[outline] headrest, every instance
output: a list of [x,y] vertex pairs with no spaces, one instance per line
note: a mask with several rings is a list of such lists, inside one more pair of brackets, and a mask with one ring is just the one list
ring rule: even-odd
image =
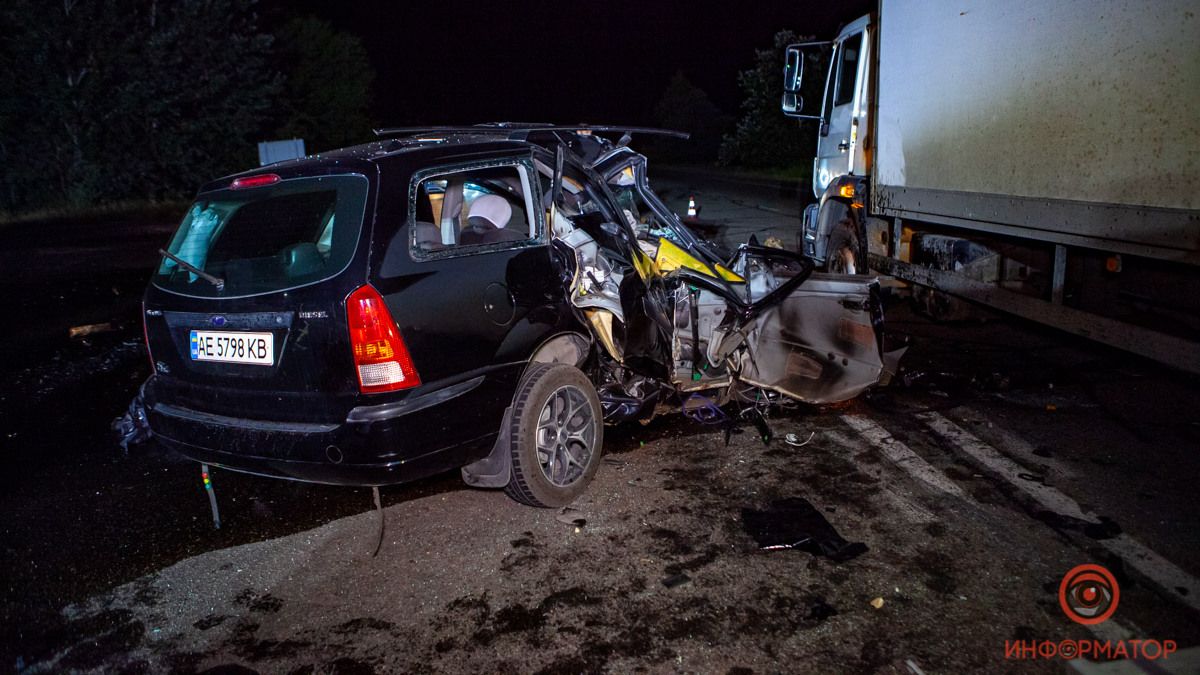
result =
[[504,198],[496,195],[483,195],[473,200],[468,214],[469,218],[482,217],[498,229],[506,227],[512,215],[512,208]]

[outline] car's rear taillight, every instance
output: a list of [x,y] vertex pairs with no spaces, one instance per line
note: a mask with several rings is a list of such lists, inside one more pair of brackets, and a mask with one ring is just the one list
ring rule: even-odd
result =
[[351,344],[361,392],[366,393],[375,393],[399,390],[420,385],[420,380],[396,324],[379,293],[371,285],[364,285],[356,290],[348,297],[346,302]]

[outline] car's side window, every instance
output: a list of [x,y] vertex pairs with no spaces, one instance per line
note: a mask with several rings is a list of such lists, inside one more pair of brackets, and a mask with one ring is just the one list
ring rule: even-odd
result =
[[428,170],[417,174],[410,190],[410,245],[415,259],[440,258],[524,246],[539,241],[539,229],[531,186],[529,167],[523,163]]

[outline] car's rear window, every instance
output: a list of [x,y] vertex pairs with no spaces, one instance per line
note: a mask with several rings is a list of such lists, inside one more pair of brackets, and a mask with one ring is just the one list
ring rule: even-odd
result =
[[361,233],[368,184],[364,177],[347,175],[289,179],[268,186],[203,193],[190,207],[167,250],[190,265],[223,282],[223,291],[212,281],[165,256],[154,278],[154,284],[167,290],[203,297],[233,297],[278,291],[323,280],[343,271],[353,256]]

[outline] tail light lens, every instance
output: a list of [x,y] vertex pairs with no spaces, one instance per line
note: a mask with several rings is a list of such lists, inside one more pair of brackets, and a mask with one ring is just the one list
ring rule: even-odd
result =
[[420,380],[394,320],[378,292],[371,285],[364,285],[353,292],[346,301],[351,344],[361,392],[366,393],[376,393],[394,391],[419,386]]

